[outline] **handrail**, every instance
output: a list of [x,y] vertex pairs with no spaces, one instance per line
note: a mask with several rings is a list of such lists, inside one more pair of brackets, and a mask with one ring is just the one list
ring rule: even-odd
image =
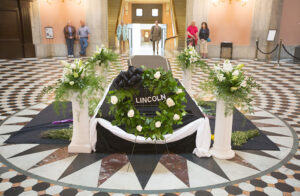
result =
[[[118,15],[116,24],[115,29],[115,33],[117,33],[117,29],[120,21],[119,20],[120,17],[123,18],[122,14],[125,12],[122,10],[124,6],[123,7],[124,0],[121,0],[120,7],[119,12],[118,10]],[[121,17],[120,15],[121,13]]]
[[171,3],[172,8],[174,16],[175,21],[176,33],[178,33],[178,27],[177,18],[178,20],[175,8],[174,0],[172,0]]
[[178,35],[170,37],[169,37],[165,39],[165,44],[166,42],[167,41],[173,39],[178,38]]

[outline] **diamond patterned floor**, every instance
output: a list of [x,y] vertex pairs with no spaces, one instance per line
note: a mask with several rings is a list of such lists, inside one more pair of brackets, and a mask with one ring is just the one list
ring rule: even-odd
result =
[[[283,63],[280,67],[274,67],[273,63],[258,62],[250,60],[236,60],[231,62],[235,64],[242,62],[246,64],[245,68],[250,76],[254,76],[262,86],[261,92],[254,92],[256,98],[255,103],[256,109],[255,113],[247,117],[257,126],[275,143],[280,147],[280,151],[236,151],[237,155],[234,160],[224,161],[214,159],[202,160],[196,159],[190,155],[180,155],[172,154],[147,161],[147,167],[140,167],[139,163],[148,157],[137,157],[129,162],[127,156],[118,154],[106,155],[97,154],[93,157],[84,155],[68,154],[64,146],[49,146],[32,144],[8,145],[2,144],[10,134],[17,131],[33,118],[40,110],[47,106],[51,97],[40,98],[39,95],[44,85],[53,84],[57,78],[61,77],[62,66],[58,62],[63,58],[39,59],[33,59],[9,60],[0,60],[0,118],[0,152],[2,157],[11,164],[0,164],[0,194],[10,195],[114,195],[118,192],[128,193],[132,190],[161,190],[167,195],[289,195],[300,195],[300,153],[297,142],[297,148],[293,148],[293,138],[299,138],[300,130],[300,68],[298,64]],[[192,78],[193,96],[210,98],[197,89],[198,83],[206,76],[198,69],[194,69]],[[108,75],[109,81],[121,70],[125,70],[128,57],[123,56],[117,64],[112,67]],[[174,58],[169,58],[175,78],[182,79],[182,71],[176,64]],[[219,59],[209,59],[207,64],[215,64]],[[123,174],[128,171],[130,175],[126,175],[126,179],[122,179]],[[92,173],[86,180],[83,174]],[[295,132],[290,132],[289,126],[291,126]],[[288,156],[294,154],[293,150],[297,153],[292,157]],[[276,164],[277,168],[271,168]],[[245,176],[245,180],[239,180]],[[288,127],[281,119],[289,125]],[[71,185],[65,187],[66,183]],[[14,168],[13,165],[21,169]],[[144,193],[138,191],[134,193]]]

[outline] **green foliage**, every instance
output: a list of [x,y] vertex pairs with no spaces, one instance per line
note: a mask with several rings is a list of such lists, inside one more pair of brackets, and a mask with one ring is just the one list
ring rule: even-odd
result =
[[205,62],[201,60],[201,59],[197,52],[194,48],[194,47],[189,46],[191,47],[189,47],[182,51],[181,52],[176,58],[179,65],[184,69],[193,68],[194,66],[201,67],[205,66]]
[[42,138],[51,139],[59,139],[66,140],[70,141],[72,137],[72,135],[73,129],[71,128],[67,128],[65,129],[49,130],[50,131],[43,132],[41,136]]
[[[127,89],[121,89],[109,92],[108,101],[110,104],[110,114],[114,115],[115,119],[112,123],[118,126],[124,125],[127,132],[132,134],[145,136],[145,138],[158,139],[164,140],[164,135],[173,133],[173,124],[182,124],[182,118],[185,114],[185,106],[181,103],[186,102],[185,93],[183,87],[179,86],[177,82],[173,77],[171,71],[166,72],[161,68],[157,69],[146,69],[142,75],[143,87],[147,89],[155,95],[166,94],[169,100],[159,101],[159,110],[153,118],[147,117],[136,109],[133,104],[133,99],[134,95],[138,95],[139,91],[135,88]],[[134,115],[130,118],[128,114],[130,110],[134,110]],[[117,98],[117,103],[113,104],[113,98]],[[156,126],[158,122],[162,123],[160,127]],[[178,119],[173,119],[176,113]],[[172,101],[176,104],[169,106]],[[138,130],[139,125],[143,130]],[[160,75],[160,77],[156,76]]]
[[97,108],[98,105],[100,101],[100,98],[98,97],[90,97],[89,100],[89,116],[93,116],[96,108]]
[[208,74],[208,79],[200,83],[200,88],[208,92],[212,93],[219,99],[223,100],[225,103],[225,115],[226,115],[232,112],[234,107],[240,107],[244,110],[252,112],[253,108],[251,103],[253,100],[251,93],[254,88],[259,88],[259,86],[252,77],[246,77],[242,69],[244,65],[242,64],[236,66],[232,66],[230,62],[227,59],[223,64],[223,68],[219,65],[215,65],[213,69],[206,65],[204,69]]
[[232,135],[231,140],[233,145],[236,146],[240,146],[244,144],[249,140],[259,135],[260,134],[258,130],[254,129],[255,130],[241,131],[236,131],[232,133]]
[[87,61],[92,67],[96,66],[100,66],[105,65],[103,66],[108,67],[110,62],[115,62],[117,61],[119,57],[116,53],[109,49],[103,46],[100,48],[98,48],[98,46],[96,51],[91,58]]
[[95,94],[100,91],[103,91],[102,83],[103,79],[101,76],[97,76],[94,71],[91,70],[90,64],[84,62],[80,60],[75,60],[74,63],[70,64],[66,62],[62,62],[65,66],[63,76],[63,78],[58,80],[56,84],[52,86],[46,87],[43,90],[42,95],[49,93],[54,92],[55,96],[54,107],[57,112],[59,111],[59,107],[61,106],[64,108],[66,107],[66,103],[74,93],[77,93],[77,98],[81,103],[83,99],[87,99],[91,97],[90,95]]
[[199,106],[200,106],[203,112],[207,115],[211,116],[215,116],[216,104],[215,102],[209,101],[197,100],[198,107]]

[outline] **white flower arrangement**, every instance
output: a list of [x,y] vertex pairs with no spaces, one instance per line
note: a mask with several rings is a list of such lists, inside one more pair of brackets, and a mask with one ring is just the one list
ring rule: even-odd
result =
[[42,95],[49,93],[54,92],[55,96],[55,110],[58,111],[58,108],[61,102],[69,101],[73,93],[78,93],[78,100],[82,102],[83,99],[87,99],[87,96],[93,94],[102,90],[102,81],[101,77],[95,75],[90,66],[86,63],[79,59],[75,59],[73,63],[69,63],[65,61],[61,61],[61,64],[64,65],[62,78],[57,80],[57,81],[54,85],[46,87],[43,90]]
[[245,81],[246,80],[242,81],[240,85],[242,86],[240,87],[246,87],[247,86],[247,82]]
[[212,69],[208,66],[206,67],[209,75],[207,80],[201,83],[201,87],[205,90],[211,92],[219,99],[224,100],[226,107],[226,114],[231,113],[234,106],[238,106],[245,110],[252,111],[252,107],[251,103],[253,99],[251,93],[253,88],[258,88],[259,86],[254,80],[254,79],[250,77],[246,77],[243,70],[244,64],[240,64],[235,66],[231,64],[230,60],[226,60],[221,64],[215,65]]
[[173,119],[173,120],[178,121],[176,120],[180,120],[180,115],[176,114],[174,114]]
[[154,78],[159,79],[161,77],[161,73],[158,71],[154,74]]
[[96,66],[100,66],[105,65],[103,66],[108,67],[110,62],[114,62],[117,61],[118,57],[118,55],[114,52],[111,50],[107,48],[103,45],[101,45],[101,47],[96,46],[96,51],[91,58],[87,61],[90,65],[94,67]]
[[81,81],[78,81],[78,78],[82,78],[81,79],[85,76],[85,72],[87,72],[87,68],[86,64],[83,63],[83,61],[76,59],[73,63],[69,64],[69,63],[65,61],[61,61],[61,64],[65,66],[63,70],[63,77],[61,81],[66,84],[68,84],[71,86],[73,86],[79,82]]
[[178,90],[177,88],[176,94],[180,94],[184,91],[180,88]]
[[130,109],[127,114],[128,117],[130,118],[134,117],[135,112],[134,111],[133,109]]
[[166,102],[168,106],[168,107],[172,107],[175,106],[175,103],[172,98],[167,98]]
[[162,122],[159,121],[155,122],[155,126],[156,128],[160,128],[161,127],[161,123]]
[[202,61],[198,53],[195,49],[195,48],[190,46],[184,50],[177,56],[177,60],[178,62],[184,70],[185,69],[192,68],[192,67],[200,65],[200,66],[203,65],[204,62]]
[[233,68],[232,65],[229,60],[225,60],[223,64],[223,71],[227,73],[232,72]]
[[114,105],[118,103],[118,98],[116,96],[112,96],[111,99],[111,103]]
[[141,132],[143,128],[141,125],[138,125],[136,128],[138,132]]
[[224,74],[220,73],[219,72],[216,76],[219,81],[221,82],[225,80]]

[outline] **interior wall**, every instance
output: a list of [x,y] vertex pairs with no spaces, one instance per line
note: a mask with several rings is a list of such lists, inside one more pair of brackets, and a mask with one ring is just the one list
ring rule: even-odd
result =
[[167,37],[169,37],[173,36],[173,29],[172,25],[171,10],[170,3],[164,3],[163,6],[163,11],[162,13],[163,21],[162,23],[167,25]]
[[[95,50],[97,46],[105,45],[108,46],[108,0],[81,0],[80,4],[76,1],[65,0],[64,2],[56,0],[54,0],[49,3],[45,0],[32,0],[31,5],[31,20],[33,35],[33,40],[36,50],[37,57],[66,56],[67,54],[67,49],[63,32],[63,29],[69,19],[78,30],[80,24],[80,20],[86,20],[86,25],[90,28],[91,34],[89,40],[89,45],[87,49],[87,55],[91,55]],[[45,26],[49,26],[53,27],[54,33],[54,39],[45,39]],[[78,40],[75,41],[74,52],[75,56],[79,56],[80,45]]]
[[[236,59],[240,58],[253,59],[255,58],[256,45],[255,43],[256,39],[260,39],[260,48],[264,51],[269,51],[268,46],[270,45],[266,40],[267,35],[270,28],[280,29],[279,25],[281,16],[280,8],[282,0],[248,0],[248,3],[244,6],[233,0],[231,5],[226,1],[216,6],[212,5],[212,0],[187,0],[187,25],[193,20],[195,20],[198,27],[199,27],[202,21],[208,21],[208,25],[211,31],[211,36],[212,42],[209,43],[208,50],[208,57],[220,57],[220,41],[233,41],[233,58]],[[258,59],[266,59],[266,55],[258,53]],[[197,50],[199,50],[199,46],[197,46]],[[234,37],[238,37],[238,39]]]
[[[132,23],[150,24],[154,23],[154,21],[158,20],[159,23],[162,23],[162,4],[152,4],[148,3],[148,4],[137,3],[133,3],[132,6]],[[143,11],[143,15],[141,16],[136,16],[136,10],[138,9],[142,9]],[[158,16],[152,16],[152,9],[158,9]]]
[[[52,44],[61,44],[65,43],[65,37],[64,39],[63,29],[67,22],[68,21],[70,20],[72,24],[76,29],[77,31],[80,26],[80,20],[84,20],[85,22],[85,15],[84,2],[83,0],[81,4],[75,2],[69,1],[62,2],[60,1],[53,1],[50,3],[46,2],[48,1],[41,0],[39,3],[40,20],[42,32],[42,37],[43,43]],[[54,37],[55,38],[51,40],[47,39],[46,40],[44,28],[47,27],[53,27]]]
[[[171,13],[171,7],[170,3],[163,3],[162,6],[162,23],[167,25],[167,37],[169,37],[173,36],[172,22]],[[132,22],[132,3],[128,2],[127,5],[126,5],[126,2],[124,6],[129,6],[128,7],[127,10],[123,8],[125,11],[124,10],[123,20],[125,24],[131,24]],[[167,7],[169,6],[169,11],[167,11]],[[167,5],[168,4],[170,5]]]
[[211,44],[219,44],[223,41],[228,41],[233,42],[234,45],[241,46],[247,46],[250,42],[253,13],[254,5],[254,1],[250,0],[245,6],[241,6],[240,2],[232,1],[231,5],[227,2],[221,3],[216,6],[211,3],[209,4],[208,17],[208,24],[210,31],[210,36],[212,41]]
[[283,7],[281,20],[280,25],[280,36],[283,40],[285,45],[290,46],[295,46],[300,45],[300,10],[299,12],[300,5],[300,1],[298,0],[284,0],[283,3]]
[[128,2],[126,2],[125,5],[126,8],[124,12],[123,19],[124,23],[127,24],[131,24],[132,22],[132,16],[131,18],[132,14],[132,3]]

